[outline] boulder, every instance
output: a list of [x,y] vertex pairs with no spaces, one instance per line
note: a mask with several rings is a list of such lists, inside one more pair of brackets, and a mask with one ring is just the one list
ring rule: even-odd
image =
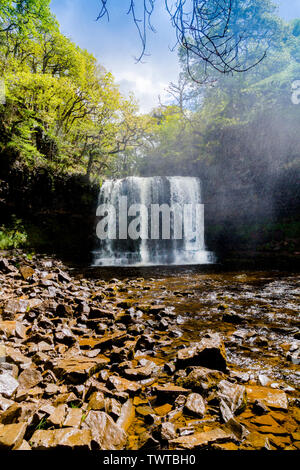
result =
[[54,368],[54,372],[59,378],[63,378],[73,383],[83,383],[86,379],[100,370],[108,363],[109,363],[109,359],[103,357],[89,358],[82,356],[76,356],[71,358],[66,358],[59,360]]
[[87,416],[83,423],[82,427],[91,431],[93,443],[93,447],[103,450],[121,450],[125,447],[127,440],[127,435],[125,431],[115,423],[111,417],[107,413],[100,411],[90,411]]
[[0,449],[5,450],[10,450],[14,448],[19,446],[22,442],[27,428],[27,423],[20,423],[4,425],[0,425]]
[[217,370],[213,370],[203,367],[193,367],[186,377],[179,377],[175,383],[179,385],[191,389],[204,395],[206,395],[211,391],[216,388],[218,383],[225,378],[225,374]]
[[36,386],[37,385],[42,382],[43,378],[41,373],[36,369],[32,368],[27,368],[29,369],[26,369],[20,374],[18,378],[19,384],[20,389],[24,390],[28,390]]
[[13,378],[11,374],[7,373],[3,373],[1,374],[0,375],[0,394],[4,396],[6,398],[11,398],[14,394],[19,386],[19,382],[15,379]]
[[193,393],[189,394],[185,403],[185,409],[189,412],[198,416],[203,417],[205,413],[206,408],[205,403],[201,395],[197,393]]
[[288,409],[288,402],[287,398],[286,393],[280,390],[275,389],[267,387],[255,386],[246,386],[247,396],[249,402],[254,403],[258,400],[265,405],[270,408],[286,410]]
[[226,354],[225,347],[223,342],[218,334],[209,334],[200,341],[193,346],[179,350],[177,357],[177,368],[184,368],[191,365],[198,366],[202,366],[210,369],[214,369],[222,371],[227,371]]
[[85,429],[79,430],[76,428],[63,428],[65,429],[51,430],[37,430],[33,435],[30,440],[30,444],[32,449],[37,450],[63,449],[78,450],[91,450],[91,445],[92,435],[90,429]]
[[226,422],[231,419],[232,419],[234,415],[242,412],[246,407],[247,401],[246,390],[245,386],[233,384],[225,380],[219,381],[217,395],[220,400],[220,408],[223,419]]
[[179,437],[170,441],[170,449],[195,449],[205,447],[212,443],[216,443],[221,442],[235,440],[235,438],[231,432],[225,431],[220,428],[216,428],[205,432],[201,432],[190,435],[184,436]]

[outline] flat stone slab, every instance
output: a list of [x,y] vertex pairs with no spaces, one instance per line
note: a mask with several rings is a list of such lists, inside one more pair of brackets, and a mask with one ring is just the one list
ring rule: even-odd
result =
[[249,402],[253,404],[256,400],[260,400],[264,404],[272,408],[287,410],[288,408],[288,402],[287,398],[286,393],[280,390],[275,389],[266,387],[256,386],[246,386],[247,396]]
[[233,440],[233,433],[227,432],[220,428],[216,428],[206,432],[202,432],[193,434],[192,435],[184,436],[171,440],[170,443],[172,449],[180,448],[187,449],[192,449],[204,447],[211,443],[223,442],[227,440]]

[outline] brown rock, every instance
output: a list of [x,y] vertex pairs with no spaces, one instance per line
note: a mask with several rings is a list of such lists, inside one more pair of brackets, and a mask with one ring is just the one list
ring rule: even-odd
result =
[[266,387],[256,386],[246,386],[247,395],[249,403],[253,403],[257,400],[260,400],[263,404],[271,408],[287,410],[288,406],[287,396],[283,391]]
[[217,395],[220,400],[220,408],[223,419],[226,422],[231,419],[232,419],[234,415],[242,412],[246,407],[247,402],[246,391],[245,387],[241,385],[233,384],[223,379],[218,385],[218,390]]
[[63,426],[67,427],[80,428],[82,417],[82,410],[79,408],[72,408],[68,410],[68,413],[66,418],[63,424]]
[[155,391],[158,395],[171,396],[177,396],[183,394],[183,395],[188,394],[192,391],[179,386],[177,386],[169,383],[167,384],[161,385],[157,385],[153,387],[154,393]]
[[31,368],[27,368],[29,369],[26,369],[20,374],[18,378],[20,389],[25,390],[31,389],[32,388],[39,384],[43,379],[42,375],[37,369]]
[[122,406],[121,405],[116,399],[112,398],[106,398],[105,401],[105,412],[110,415],[115,419],[117,419],[121,414],[121,410]]
[[112,376],[108,378],[108,383],[107,385],[113,386],[117,391],[122,392],[128,392],[133,394],[139,392],[141,389],[141,385],[118,376]]
[[176,438],[176,430],[174,424],[170,422],[163,422],[161,426],[161,438],[168,441]]
[[201,395],[197,393],[192,393],[190,394],[189,394],[185,403],[185,409],[189,412],[198,416],[203,417],[205,413],[206,407],[205,408],[205,403]]
[[29,266],[23,265],[24,266],[20,266],[19,270],[24,280],[26,280],[30,278],[34,275],[35,271],[34,269]]
[[19,382],[15,379],[8,373],[3,373],[1,374],[0,375],[0,394],[4,396],[3,397],[7,398],[11,398],[14,394],[19,386]]
[[16,403],[14,403],[5,411],[0,415],[0,423],[5,425],[12,424],[16,423],[19,419],[22,413],[22,406]]
[[115,424],[111,417],[104,412],[98,411],[90,411],[87,416],[82,426],[91,430],[93,441],[99,449],[104,450],[121,450],[125,447],[127,439],[127,435],[124,430]]
[[177,368],[184,368],[190,365],[201,366],[222,371],[227,371],[226,354],[225,347],[223,342],[218,334],[211,334],[207,337],[203,338],[200,342],[193,346],[179,350],[177,357]]
[[27,425],[26,423],[18,423],[16,424],[0,425],[0,449],[5,450],[9,450],[21,444],[26,431]]
[[121,413],[116,423],[116,424],[126,432],[131,425],[134,419],[135,415],[135,408],[131,399],[128,399],[123,405],[121,409]]
[[220,428],[216,428],[209,431],[197,433],[190,435],[177,438],[170,441],[170,445],[172,449],[181,449],[179,448],[188,449],[195,449],[205,447],[209,444],[213,443],[229,441],[235,438],[232,433],[224,431]]
[[103,410],[105,406],[105,402],[104,395],[102,392],[96,392],[92,393],[89,399],[88,408],[90,410],[94,410],[96,411]]
[[218,386],[216,385],[226,376],[221,372],[216,370],[212,370],[204,367],[193,367],[190,373],[185,377],[181,377],[177,379],[176,383],[181,386],[192,389],[193,391],[200,392],[205,395],[210,391]]
[[11,321],[15,320],[15,318],[16,314],[20,313],[24,313],[27,311],[28,305],[29,305],[28,300],[20,299],[10,299],[6,304],[4,308],[2,316],[4,321],[5,320]]
[[79,430],[75,428],[63,428],[65,429],[53,430],[39,430],[35,432],[30,440],[31,447],[35,450],[63,449],[82,450],[90,450],[91,446],[91,441],[92,437],[90,429],[85,429]]
[[76,357],[63,359],[58,361],[57,365],[54,369],[54,373],[59,377],[66,379],[73,383],[83,383],[86,379],[100,370],[110,361],[104,357],[89,358],[82,356],[78,356]]
[[52,414],[48,417],[47,422],[51,425],[57,427],[61,427],[63,424],[64,423],[67,410],[67,406],[64,404],[62,404],[57,407],[56,408]]

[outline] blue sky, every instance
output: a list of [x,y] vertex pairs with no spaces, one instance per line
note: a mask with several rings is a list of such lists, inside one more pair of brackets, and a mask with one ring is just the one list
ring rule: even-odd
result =
[[[110,7],[110,19],[109,23],[104,17],[101,21],[96,21],[100,3],[98,0],[51,0],[51,7],[60,24],[62,32],[81,47],[85,48],[95,55],[99,61],[107,70],[111,71],[120,85],[121,91],[126,93],[132,90],[139,101],[142,111],[146,112],[158,104],[158,94],[164,100],[166,89],[170,81],[176,82],[179,71],[178,61],[176,51],[172,52],[171,50],[175,42],[174,32],[170,24],[169,18],[164,8],[164,1],[157,0],[157,5],[153,19],[153,23],[156,29],[156,33],[149,33],[147,48],[151,55],[144,58],[142,63],[136,63],[135,58],[140,53],[140,42],[135,28],[131,20],[126,14],[129,0],[107,0]],[[288,20],[296,17],[300,18],[300,0],[275,0],[279,5],[279,15]]]

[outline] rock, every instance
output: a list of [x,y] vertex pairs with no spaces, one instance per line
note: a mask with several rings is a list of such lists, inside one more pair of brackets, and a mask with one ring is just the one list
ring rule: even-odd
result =
[[17,270],[14,266],[10,264],[8,260],[4,258],[1,258],[0,261],[0,270],[3,274],[4,273],[16,272]]
[[0,423],[5,425],[9,424],[13,424],[17,422],[22,414],[22,406],[16,403],[14,403],[9,407],[0,416]]
[[32,388],[39,384],[43,379],[42,375],[37,369],[29,368],[27,369],[26,369],[20,374],[18,378],[19,384],[20,389],[24,390],[24,391]]
[[89,399],[88,408],[90,410],[94,410],[96,411],[103,410],[105,406],[105,402],[104,395],[102,392],[96,392],[92,393]]
[[115,419],[119,419],[118,418],[121,414],[121,410],[122,406],[121,405],[116,399],[112,398],[106,398],[105,401],[105,412],[110,415]]
[[193,391],[200,392],[206,396],[211,390],[216,388],[218,383],[226,377],[222,372],[202,367],[193,367],[190,373],[185,377],[179,377],[176,382],[180,386],[192,389]]
[[227,323],[236,324],[241,324],[245,321],[243,317],[237,314],[231,312],[227,312],[222,315],[222,320]]
[[153,391],[159,395],[161,395],[165,397],[173,396],[177,396],[182,394],[185,395],[189,394],[191,391],[190,389],[186,389],[182,387],[174,385],[170,383],[167,383],[163,385],[157,385],[153,387]]
[[[172,405],[168,403],[165,404],[154,408],[155,413],[158,415],[162,417],[167,415],[172,409]],[[185,396],[184,399],[185,401]]]
[[118,376],[110,376],[107,383],[108,387],[109,385],[116,389],[117,391],[122,392],[128,392],[134,394],[140,391],[141,389],[141,385]]
[[22,442],[27,428],[27,423],[18,423],[16,424],[0,425],[0,449],[5,450],[10,450],[14,448],[19,446]]
[[246,438],[245,442],[243,443],[243,447],[241,447],[242,450],[246,450],[250,449],[257,450],[271,450],[269,441],[267,437],[257,432],[250,432],[250,433]]
[[11,375],[12,375],[16,380],[19,374],[19,367],[14,364],[12,364],[4,362],[0,362],[0,374],[7,373]]
[[6,304],[3,310],[3,315],[2,313],[3,320],[13,321],[15,318],[16,314],[22,313],[26,313],[29,304],[28,300],[20,299],[10,299]]
[[66,413],[67,411],[67,406],[64,404],[60,404],[62,405],[57,406],[53,412],[48,418],[47,421],[51,426],[60,427],[62,426],[65,420]]
[[106,357],[87,358],[83,356],[76,356],[72,358],[67,358],[59,360],[54,368],[54,372],[59,378],[63,378],[73,383],[83,383],[86,379],[100,370],[108,363],[109,363],[109,359],[105,358]]
[[185,409],[189,412],[198,416],[202,417],[204,416],[206,407],[205,408],[205,403],[201,395],[197,393],[192,393],[190,394],[189,394],[185,403]]
[[226,423],[226,429],[230,432],[231,432],[236,436],[239,441],[243,440],[249,435],[249,431],[247,430],[245,426],[244,426],[233,418],[230,418]]
[[261,401],[265,405],[271,408],[286,410],[288,409],[288,401],[285,392],[267,387],[253,386],[246,386],[247,395],[249,403],[253,403],[257,400]]
[[62,343],[67,345],[68,346],[72,346],[76,341],[76,339],[74,335],[69,328],[65,327],[60,330],[56,331],[55,336],[56,343],[57,342]]
[[254,413],[258,415],[262,415],[268,413],[269,410],[268,409],[263,402],[259,400],[255,400],[252,408]]
[[176,430],[174,424],[170,422],[166,422],[161,424],[161,438],[164,440],[168,441],[176,438]]
[[35,274],[35,270],[29,266],[25,265],[19,267],[19,270],[24,280],[28,280],[30,278]]
[[225,422],[232,418],[236,414],[241,413],[246,407],[247,401],[246,394],[246,390],[245,386],[233,384],[223,379],[218,385],[218,390],[217,395],[220,400],[220,408],[223,419]]
[[15,401],[4,398],[0,393],[0,410],[5,411],[11,406],[15,403],[13,402]]
[[12,450],[24,451],[31,450],[31,448],[27,441],[25,440],[23,440],[21,444],[17,447],[13,447],[15,448]]
[[231,432],[225,431],[220,428],[216,428],[209,431],[196,433],[191,435],[179,437],[170,441],[171,449],[195,449],[205,447],[212,443],[215,443],[227,441],[234,439],[234,437]]
[[83,427],[91,430],[93,442],[98,449],[105,450],[121,450],[125,447],[127,439],[127,435],[125,431],[116,424],[114,422],[110,416],[104,412],[100,411],[90,411],[87,416],[83,423]]
[[155,369],[155,367],[154,367],[149,364],[145,366],[137,368],[129,368],[124,370],[125,375],[129,378],[138,380],[150,377]]
[[33,435],[30,440],[31,448],[35,450],[65,449],[80,450],[91,450],[91,445],[92,435],[90,429],[85,429],[79,430],[75,428],[64,428],[66,429],[52,430],[37,430]]
[[63,424],[64,427],[80,428],[82,417],[82,410],[79,408],[72,408],[68,410],[67,416]]
[[210,369],[214,369],[226,372],[227,368],[225,346],[218,334],[211,334],[203,338],[200,342],[193,346],[179,350],[177,357],[177,368],[184,368],[190,365],[198,366],[202,366]]
[[0,374],[0,394],[4,396],[6,398],[11,398],[14,394],[19,386],[19,382],[15,379],[8,373],[2,373],[4,374]]
[[126,432],[133,422],[135,415],[135,408],[131,399],[128,399],[122,406],[120,415],[116,423],[116,424]]

